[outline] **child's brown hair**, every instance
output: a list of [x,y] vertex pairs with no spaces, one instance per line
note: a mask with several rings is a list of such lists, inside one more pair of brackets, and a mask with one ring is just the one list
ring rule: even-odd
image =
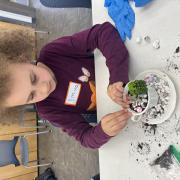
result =
[[9,59],[13,59],[21,56],[22,54],[26,56],[32,56],[33,52],[34,42],[34,37],[31,31],[27,29],[25,30],[16,29],[14,30],[0,30],[0,53],[2,53],[9,57],[11,58]]
[[[31,31],[25,30],[15,29],[17,30],[0,30],[0,109],[1,115],[5,116],[5,114],[9,114],[9,112],[5,110],[4,106],[6,99],[9,95],[11,88],[11,77],[13,76],[9,70],[9,65],[13,63],[28,62],[30,62],[33,56],[34,48],[34,41],[35,43],[34,37]],[[1,119],[1,124],[4,118],[0,117]],[[9,110],[12,111],[12,110],[13,109]]]

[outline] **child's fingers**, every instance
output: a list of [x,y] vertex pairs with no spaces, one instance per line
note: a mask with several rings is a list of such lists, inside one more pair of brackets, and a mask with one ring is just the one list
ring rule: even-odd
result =
[[127,94],[125,97],[123,94],[123,89],[122,84],[124,83],[120,82],[117,82],[119,83],[113,83],[115,84],[111,85],[109,93],[109,95],[114,102],[120,105],[124,108],[129,108],[130,100],[130,99]]
[[129,102],[130,103],[131,102],[131,98],[127,95],[125,95],[124,97],[123,95],[123,99],[125,102]]
[[114,83],[115,85],[119,86],[123,86],[123,82],[121,81]]
[[115,133],[117,133],[123,128],[124,128],[128,121],[126,120],[122,121],[121,122],[117,124],[112,127],[112,131]]
[[123,110],[125,109],[112,113],[111,113],[107,115],[106,114],[107,120],[108,121],[112,121],[110,120],[115,119],[120,116],[124,114],[125,113],[127,113],[127,110]]
[[113,101],[119,104],[122,100],[123,102],[123,99],[119,96],[113,96],[112,99]]
[[115,115],[110,117],[113,117],[111,118],[111,122],[117,122],[117,123],[124,120],[125,119],[131,114],[127,109],[122,109],[124,110],[119,111],[119,113],[112,113]]
[[122,100],[124,99],[120,98],[118,98],[118,97],[114,99],[115,102],[120,105],[128,105],[128,103]]
[[117,135],[125,126],[127,123],[127,121],[126,121],[119,123],[119,124],[112,127],[111,130],[113,135]]
[[114,85],[115,89],[122,93],[124,90],[123,85],[122,87],[123,83],[119,84],[121,83],[118,83]]
[[113,98],[112,98],[114,102],[116,102],[118,104],[123,106],[124,107],[129,107],[130,101],[126,100],[123,99],[123,97],[113,96]]
[[109,135],[112,136],[116,135],[120,130],[121,129],[124,127],[127,121],[131,115],[131,113],[126,110],[122,110],[115,112],[107,115],[103,117],[103,119],[101,121],[101,125],[104,132]]
[[117,126],[113,127],[113,128],[112,131],[113,129],[113,134],[116,135],[127,125],[127,121],[125,121],[123,122]]
[[129,104],[123,102],[122,101],[120,105],[124,108],[126,109],[129,108]]
[[124,99],[123,97],[123,102],[128,103],[126,104],[131,104],[131,102],[130,98]]
[[120,116],[119,116],[111,121],[111,125],[110,123],[112,129],[118,128],[119,126],[119,128],[123,125],[121,124],[125,124],[131,116],[131,113],[129,112],[125,112],[125,113]]
[[112,96],[115,97],[123,98],[123,97],[122,93],[121,93],[116,90],[114,91]]
[[112,92],[111,97],[112,95],[112,99],[116,99],[114,98],[118,97],[122,99],[123,99],[123,93],[116,89],[113,89]]

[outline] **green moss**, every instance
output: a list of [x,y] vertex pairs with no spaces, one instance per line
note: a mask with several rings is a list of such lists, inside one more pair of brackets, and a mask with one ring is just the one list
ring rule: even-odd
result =
[[136,97],[141,94],[146,94],[148,89],[147,88],[146,82],[143,80],[137,80],[130,82],[128,85],[128,92],[129,92],[131,96],[136,96]]

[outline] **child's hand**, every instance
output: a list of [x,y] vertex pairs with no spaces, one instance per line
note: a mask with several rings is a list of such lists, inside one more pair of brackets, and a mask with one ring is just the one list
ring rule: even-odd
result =
[[123,82],[118,82],[114,83],[108,86],[107,93],[112,100],[116,103],[120,105],[124,108],[128,108],[129,106],[129,104],[130,102],[128,97],[123,97],[123,93],[124,89],[123,86]]
[[131,113],[124,109],[124,110],[119,111],[112,113],[109,114],[105,116],[101,119],[101,126],[103,130],[106,134],[110,136],[114,136],[118,134],[125,126],[126,125],[128,120],[132,115]]

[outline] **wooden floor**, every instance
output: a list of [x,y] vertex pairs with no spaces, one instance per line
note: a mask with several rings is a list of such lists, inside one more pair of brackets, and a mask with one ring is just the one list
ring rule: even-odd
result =
[[[53,170],[54,168],[55,173],[59,180],[90,180],[90,177],[94,175],[99,172],[98,154],[98,150],[92,150],[84,148],[72,138],[71,138],[57,128],[53,128],[53,132],[49,135],[43,135],[39,136],[39,153],[41,158],[44,157],[47,159],[43,161],[49,162],[54,161]],[[50,34],[38,33],[37,36],[37,54],[42,46],[53,39],[57,38],[61,36],[68,35],[90,27],[92,22],[90,9],[80,8],[67,9],[61,8],[46,8],[40,4],[39,0],[30,0],[30,4],[37,9],[36,14],[37,30],[50,31]],[[44,168],[40,170],[43,171]]]

